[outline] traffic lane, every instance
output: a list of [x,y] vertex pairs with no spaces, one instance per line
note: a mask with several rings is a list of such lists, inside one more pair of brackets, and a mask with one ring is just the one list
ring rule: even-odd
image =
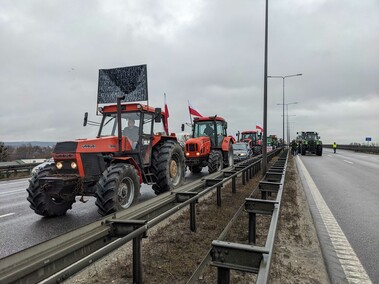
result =
[[[14,182],[15,181],[1,182],[0,187],[0,259],[6,256],[40,243],[101,219],[103,217],[98,214],[94,197],[84,197],[85,203],[81,202],[80,197],[76,197],[76,201],[73,205],[72,210],[69,210],[65,216],[50,218],[46,218],[36,214],[29,206],[26,189],[28,185],[28,179],[23,179],[25,180]],[[141,189],[141,196],[139,199],[139,204],[156,196],[151,186],[142,184]],[[197,174],[193,174],[187,171],[185,179],[185,184],[209,174],[204,170]]]
[[[379,281],[379,270],[377,270],[377,255],[379,255],[379,214],[377,205],[379,201],[379,190],[377,174],[373,174],[368,169],[353,163],[353,165],[333,156],[325,155],[321,157],[308,155],[300,157],[308,170],[326,203],[346,236],[358,257],[372,280]],[[354,158],[359,160],[358,156]]]
[[363,167],[368,171],[372,173],[378,173],[379,171],[379,155],[375,155],[371,154],[361,153],[345,150],[338,150],[336,154],[333,153],[333,150],[329,149],[323,153],[330,157],[332,157],[332,156],[337,159],[341,159],[343,162]]

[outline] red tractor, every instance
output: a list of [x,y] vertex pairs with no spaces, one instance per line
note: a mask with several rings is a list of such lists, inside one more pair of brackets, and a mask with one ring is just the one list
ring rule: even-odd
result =
[[[102,117],[97,137],[92,139],[80,139],[57,143],[53,152],[54,163],[48,164],[32,175],[28,189],[27,187],[29,205],[37,214],[48,217],[65,215],[75,201],[77,196],[81,196],[81,202],[84,196],[95,196],[99,214],[104,216],[129,207],[139,199],[141,183],[151,184],[156,194],[163,193],[181,185],[184,178],[185,168],[184,153],[175,136],[169,136],[164,132],[156,132],[160,125],[160,131],[164,130],[165,113],[160,109],[137,103],[126,104],[121,102],[120,96],[116,104],[104,106],[100,110]],[[86,113],[84,120],[84,126],[88,122]]]
[[229,166],[233,165],[233,151],[232,144],[236,142],[233,137],[227,135],[227,122],[222,117],[216,116],[210,117],[198,117],[193,120],[193,127],[192,138],[188,139],[185,144],[185,162],[192,173],[197,173],[201,172],[202,168],[207,166],[210,174],[220,170],[225,166]]
[[258,130],[251,130],[247,131],[243,131],[241,134],[240,142],[246,142],[253,151],[254,155],[257,155],[262,154],[262,132],[261,132]]

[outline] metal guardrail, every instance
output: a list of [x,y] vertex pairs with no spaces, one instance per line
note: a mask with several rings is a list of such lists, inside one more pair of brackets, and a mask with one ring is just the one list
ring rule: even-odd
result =
[[[268,170],[256,189],[252,192],[251,197],[255,192],[260,191],[262,199],[246,198],[245,203],[240,208],[217,239],[212,242],[212,248],[193,274],[187,284],[196,283],[204,268],[210,263],[218,268],[218,283],[230,283],[230,271],[231,269],[258,274],[257,283],[268,283],[270,269],[277,229],[284,183],[289,151],[285,150],[275,164]],[[228,232],[239,217],[245,210],[249,215],[248,244],[225,242],[224,239]],[[257,215],[272,215],[265,246],[264,247],[256,246],[256,221]],[[269,195],[271,200],[266,200]],[[271,198],[275,195],[275,200]]]
[[4,166],[0,166],[0,179],[5,178],[9,178],[12,174],[16,176],[21,173],[25,173],[30,174],[32,170],[35,166],[39,165],[41,163],[27,163],[29,164],[12,165]]
[[[375,146],[361,145],[337,145],[337,152],[338,150],[338,149],[355,151],[356,152],[370,153],[379,154],[379,147]],[[328,148],[332,148],[332,145],[330,144],[324,144],[323,147]]]
[[[105,255],[118,248],[129,241],[133,240],[133,283],[141,283],[142,278],[141,249],[142,238],[146,236],[146,231],[185,207],[190,205],[190,229],[196,232],[196,219],[195,204],[199,199],[213,190],[217,189],[217,205],[221,207],[221,189],[223,184],[232,181],[232,191],[235,191],[237,175],[242,176],[243,184],[261,170],[261,159],[254,158],[247,161],[225,169],[172,191],[160,195],[155,198],[109,216],[98,221],[4,258],[0,260],[0,283],[37,283],[43,281],[43,283],[57,283],[61,282]],[[267,156],[268,161],[281,150],[278,149]]]

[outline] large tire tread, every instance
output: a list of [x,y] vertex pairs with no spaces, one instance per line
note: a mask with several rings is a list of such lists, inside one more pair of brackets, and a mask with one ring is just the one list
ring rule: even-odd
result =
[[[161,144],[156,146],[153,151],[152,160],[151,170],[155,175],[157,179],[155,183],[152,187],[154,191],[157,195],[170,190],[181,185],[184,181],[185,167],[185,163],[184,154],[182,149],[180,145],[176,142],[171,140],[167,140]],[[174,160],[177,167],[177,174],[174,178],[175,182],[170,176],[169,170],[170,164]]]
[[208,164],[208,170],[209,174],[211,174],[220,170],[223,168],[223,163],[222,154],[220,151],[212,150],[210,154],[209,153]]
[[40,178],[46,177],[53,174],[55,171],[55,167],[54,163],[45,165],[43,168],[40,168],[35,175],[34,173],[29,181],[29,186],[27,189],[28,195],[27,199],[30,204],[30,208],[37,214],[46,217],[53,217],[65,215],[68,210],[72,209],[72,205],[75,201],[75,197],[71,200],[55,200],[50,197],[40,186],[39,182]]
[[105,216],[124,209],[118,201],[118,191],[121,181],[125,178],[130,178],[134,185],[134,192],[132,204],[137,203],[140,193],[140,185],[138,173],[134,166],[127,164],[113,164],[105,170],[97,184],[97,189],[95,194],[96,198],[96,202],[95,203],[98,208],[98,213],[103,216]]

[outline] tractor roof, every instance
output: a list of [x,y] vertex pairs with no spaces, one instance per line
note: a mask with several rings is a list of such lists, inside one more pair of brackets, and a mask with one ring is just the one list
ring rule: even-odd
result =
[[256,130],[250,130],[246,131],[242,131],[241,134],[248,134],[253,133],[257,133],[260,131]]
[[[127,112],[144,111],[150,113],[155,113],[156,108],[146,105],[138,103],[122,103],[121,106],[121,111],[123,112]],[[115,104],[111,104],[113,105],[109,105],[103,106],[100,110],[100,112],[105,113],[113,113],[117,112],[117,105]],[[162,117],[163,116],[165,116],[165,114],[164,110],[161,110]]]
[[217,116],[210,116],[204,117],[206,116],[200,117],[196,117],[194,118],[194,122],[207,121],[221,121],[225,122],[224,118],[221,117],[216,115]]

